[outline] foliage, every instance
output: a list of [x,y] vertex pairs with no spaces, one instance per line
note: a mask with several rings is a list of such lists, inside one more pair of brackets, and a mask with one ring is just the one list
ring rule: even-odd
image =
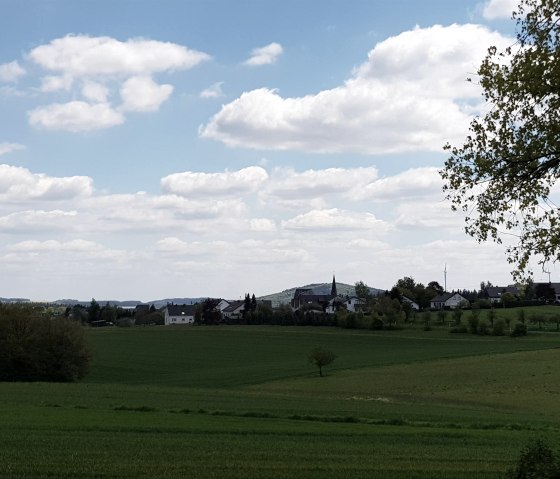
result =
[[530,269],[529,260],[536,255],[539,265],[560,258],[560,216],[558,210],[549,199],[552,187],[560,175],[560,136],[557,131],[560,120],[559,70],[560,34],[560,23],[558,19],[560,0],[521,0],[514,17],[517,21],[517,44],[500,51],[493,45],[477,71],[488,107],[485,115],[472,120],[469,134],[462,146],[444,146],[451,153],[440,176],[445,180],[444,190],[454,209],[466,212],[466,232],[480,241],[492,240],[501,243],[503,235],[513,235],[518,240],[507,246],[508,259],[514,266],[514,276],[521,277]]
[[527,334],[527,326],[523,323],[516,323],[511,334],[512,337],[526,336]]
[[[223,319],[222,313],[218,308],[218,304],[220,303],[220,299],[210,298],[206,298],[203,302],[196,305],[195,316],[195,322],[199,324],[216,324],[220,323]],[[246,300],[248,296],[247,294]],[[249,302],[250,304],[250,297]]]
[[522,450],[515,469],[508,472],[507,479],[560,479],[560,462],[556,453],[552,450],[548,444],[541,440],[538,440],[533,443],[528,445]]
[[370,288],[363,281],[359,281],[354,284],[355,290],[355,294],[358,298],[366,300],[371,297]]
[[83,328],[80,324],[62,316],[50,317],[41,317],[29,307],[18,305],[0,305],[0,381],[58,381],[62,382],[75,381],[84,377],[88,370],[90,358],[90,352],[85,340]]
[[492,335],[497,336],[501,336],[505,335],[506,331],[506,322],[502,319],[497,319],[499,320],[495,321],[492,327]]
[[310,363],[318,367],[320,376],[323,376],[322,372],[322,368],[330,364],[335,360],[337,356],[330,350],[318,347],[313,349],[308,355],[308,359]]

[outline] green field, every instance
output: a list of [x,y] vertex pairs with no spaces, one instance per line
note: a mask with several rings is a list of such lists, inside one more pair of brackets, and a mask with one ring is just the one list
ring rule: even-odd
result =
[[[513,464],[521,447],[534,438],[544,438],[554,446],[560,445],[560,367],[560,334],[545,332],[517,338],[449,334],[446,329],[386,331],[379,332],[322,328],[247,326],[100,329],[87,331],[94,354],[91,374],[79,384],[0,383],[0,477],[134,478],[138,477],[257,478],[498,478]],[[339,356],[322,379],[307,361],[306,354],[318,345],[332,350]]]

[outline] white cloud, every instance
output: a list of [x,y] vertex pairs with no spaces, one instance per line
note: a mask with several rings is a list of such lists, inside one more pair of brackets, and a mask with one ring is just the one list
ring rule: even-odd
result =
[[250,220],[250,230],[256,232],[276,232],[277,228],[275,222],[269,219],[265,218],[256,218]]
[[477,111],[475,104],[481,102],[480,87],[466,81],[467,77],[476,71],[489,45],[506,46],[512,41],[479,25],[453,25],[446,27],[436,25],[429,28],[417,28],[381,42],[369,53],[367,61],[356,69],[352,77],[341,86],[303,97],[282,98],[276,90],[263,88],[243,93],[239,98],[223,106],[199,132],[201,137],[218,140],[229,146],[258,149],[295,150],[322,153],[344,152],[370,154],[417,151],[440,151],[446,141],[460,141],[468,127],[471,115]]
[[483,17],[488,20],[493,20],[499,18],[511,18],[513,12],[516,11],[520,0],[488,0],[483,7]]
[[11,213],[5,216],[0,217],[0,233],[8,233],[19,234],[43,232],[47,232],[66,229],[77,215],[76,211],[57,210],[29,210]]
[[108,103],[102,103],[92,104],[81,101],[74,101],[66,103],[56,103],[46,106],[36,108],[28,113],[29,122],[32,126],[49,130],[61,130],[75,132],[95,130],[102,129],[122,124],[125,120],[122,114],[115,110]]
[[63,177],[51,177],[44,174],[35,174],[25,168],[0,164],[0,199],[7,201],[15,201],[44,200],[48,201],[57,200],[66,200],[79,197],[86,197],[91,195],[93,191],[93,182],[91,178],[83,176]]
[[209,87],[205,89],[200,93],[200,97],[203,98],[217,98],[225,96],[222,90],[222,86],[224,82],[218,82],[213,84]]
[[324,208],[327,203],[326,198],[332,195],[337,195],[348,198],[352,198],[356,195],[371,182],[376,180],[378,176],[378,169],[373,167],[365,168],[330,168],[316,170],[312,169],[301,172],[297,172],[290,168],[276,168],[272,173],[269,180],[259,192],[259,197],[262,202],[286,208],[298,209],[302,207],[320,209]]
[[25,252],[90,252],[103,249],[103,246],[98,243],[80,239],[62,242],[55,240],[47,240],[45,241],[31,240],[23,241],[8,246],[8,251]]
[[61,72],[75,77],[105,75],[147,75],[158,72],[189,69],[210,58],[207,54],[174,43],[140,39],[130,39],[124,42],[110,37],[92,37],[81,35],[70,35],[53,40],[49,43],[35,48],[28,54],[29,58],[47,70]]
[[12,143],[2,142],[4,143],[0,143],[0,156],[10,153],[14,151],[25,149],[25,146],[21,144],[16,143]]
[[395,209],[398,216],[395,221],[395,225],[402,229],[417,231],[421,229],[435,229],[441,231],[445,230],[446,234],[453,233],[462,234],[464,227],[464,218],[462,214],[451,210],[450,206],[447,202],[442,201],[438,202],[418,202],[402,203]]
[[162,103],[169,98],[173,91],[173,86],[168,84],[160,85],[156,84],[150,77],[143,76],[131,77],[123,83],[120,92],[123,102],[122,109],[126,111],[136,111],[140,112],[157,111]]
[[42,78],[41,81],[40,91],[45,92],[69,91],[73,84],[73,78],[69,75],[50,75]]
[[161,179],[162,189],[167,193],[185,196],[226,196],[243,194],[255,191],[268,179],[267,171],[260,167],[253,166],[236,171],[219,173],[182,172],[170,175]]
[[443,182],[439,174],[438,168],[432,167],[424,167],[409,169],[389,177],[377,179],[360,188],[356,188],[352,193],[353,199],[373,199],[383,201],[389,201],[423,197],[430,196],[435,196],[439,198],[443,198],[442,190]]
[[[91,37],[83,35],[68,35],[35,48],[28,53],[27,58],[52,74],[43,76],[39,90],[43,92],[68,91],[73,101],[42,106],[28,112],[29,121],[31,125],[49,130],[62,130],[75,132],[104,129],[125,123],[123,112],[134,111],[152,112],[158,110],[161,104],[171,96],[174,88],[171,84],[156,84],[151,76],[156,73],[170,72],[189,69],[202,62],[210,59],[209,55],[174,43],[134,38],[122,41],[109,37]],[[111,90],[119,90],[123,103],[118,110],[108,100]],[[80,93],[86,101],[73,100]]]
[[332,208],[333,209],[313,210],[282,222],[282,227],[287,230],[312,231],[344,231],[371,230],[382,233],[388,230],[388,225],[384,222],[375,218],[374,214],[366,213],[360,213]]
[[253,49],[251,53],[251,57],[243,63],[249,66],[259,66],[271,64],[275,63],[280,55],[283,53],[283,47],[279,44],[274,42],[262,47]]
[[13,61],[9,63],[0,64],[0,81],[5,82],[14,82],[18,80],[18,79],[26,74],[26,70],[22,67],[21,67],[17,61]]
[[100,83],[91,81],[85,81],[82,87],[82,95],[89,101],[97,103],[106,103],[109,95],[109,91],[106,86]]

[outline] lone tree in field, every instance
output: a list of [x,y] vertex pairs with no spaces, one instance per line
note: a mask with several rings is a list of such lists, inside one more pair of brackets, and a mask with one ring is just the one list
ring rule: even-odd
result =
[[521,0],[512,17],[517,21],[517,42],[502,52],[492,45],[477,72],[489,112],[472,120],[469,134],[462,146],[444,146],[451,154],[440,173],[445,183],[444,190],[454,210],[462,210],[466,215],[466,232],[480,242],[490,240],[501,243],[504,236],[515,239],[507,245],[508,260],[514,267],[514,276],[519,279],[531,272],[529,262],[531,258],[536,256],[540,265],[560,259],[560,210],[550,199],[551,190],[560,176],[560,0]]
[[332,363],[336,359],[336,355],[331,351],[326,349],[320,348],[315,348],[309,353],[308,358],[309,362],[313,364],[318,367],[320,376],[323,376],[322,372],[322,368]]

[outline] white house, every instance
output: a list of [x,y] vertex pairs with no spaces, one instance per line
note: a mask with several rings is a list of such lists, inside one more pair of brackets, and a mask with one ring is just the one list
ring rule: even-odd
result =
[[355,296],[337,296],[329,301],[329,303],[325,311],[327,313],[332,314],[336,313],[337,305],[342,305],[346,307],[347,311],[352,312],[356,312],[362,309],[365,305],[365,301]]
[[406,303],[410,305],[412,309],[413,309],[417,311],[420,309],[420,305],[411,299],[405,296],[402,296],[402,299],[403,303]]
[[179,324],[186,325],[193,324],[195,317],[196,305],[180,305],[168,304],[165,310],[165,325],[172,325]]
[[431,309],[446,309],[444,308],[454,309],[458,307],[462,303],[470,303],[463,296],[458,293],[445,293],[435,297],[431,300],[430,305]]

